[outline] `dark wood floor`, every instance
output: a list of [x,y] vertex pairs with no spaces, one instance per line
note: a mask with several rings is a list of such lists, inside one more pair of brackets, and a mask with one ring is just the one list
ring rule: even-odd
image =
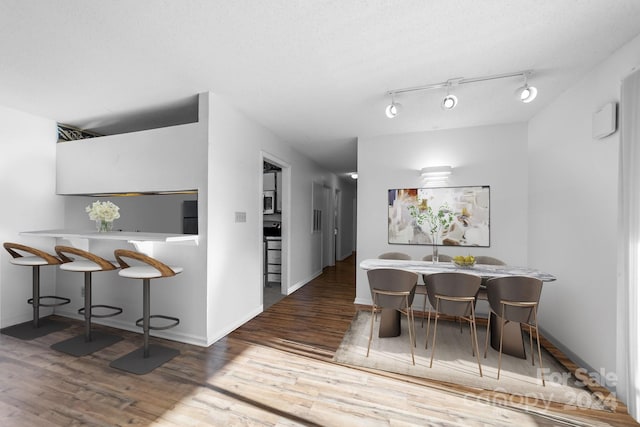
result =
[[[408,377],[342,366],[331,361],[355,312],[355,268],[353,257],[325,271],[321,276],[210,347],[204,348],[160,340],[164,344],[180,349],[181,355],[150,374],[142,376],[130,375],[108,367],[110,361],[142,344],[140,334],[100,328],[124,335],[125,340],[90,356],[76,358],[50,350],[50,345],[82,331],[81,322],[59,318],[72,324],[70,328],[32,341],[22,341],[0,334],[0,426],[147,425],[161,426],[306,425],[334,426],[357,425],[455,425],[460,426],[483,425],[615,425],[626,426],[637,425],[620,405],[616,412],[571,410],[555,407],[548,410],[520,405],[516,399],[489,399],[470,389]],[[496,403],[510,401],[511,408]]]

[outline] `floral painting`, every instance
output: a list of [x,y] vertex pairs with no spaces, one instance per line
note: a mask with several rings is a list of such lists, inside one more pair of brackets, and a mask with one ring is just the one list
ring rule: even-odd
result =
[[388,243],[395,244],[432,245],[490,247],[490,186],[466,186],[460,187],[393,189],[388,191]]

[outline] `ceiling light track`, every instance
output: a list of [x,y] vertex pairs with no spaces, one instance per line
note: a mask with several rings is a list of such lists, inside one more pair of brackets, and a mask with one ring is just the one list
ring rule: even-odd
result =
[[528,80],[533,74],[533,70],[522,71],[469,78],[452,78],[439,83],[389,90],[386,94],[391,97],[392,101],[386,108],[386,116],[392,119],[398,115],[400,105],[395,100],[396,95],[415,92],[442,89],[447,89],[447,93],[441,103],[441,107],[445,110],[451,110],[457,105],[458,101],[456,96],[450,94],[451,89],[457,86],[468,84],[509,78],[520,77],[524,78],[524,85],[516,90],[516,97],[522,102],[527,103],[533,101],[537,95],[537,89],[528,84]]

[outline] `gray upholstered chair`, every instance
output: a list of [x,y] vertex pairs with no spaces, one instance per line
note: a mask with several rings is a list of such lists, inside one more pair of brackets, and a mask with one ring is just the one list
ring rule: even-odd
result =
[[68,327],[67,323],[55,321],[48,319],[40,319],[40,307],[55,307],[70,303],[70,299],[53,295],[40,295],[40,266],[59,265],[62,261],[55,256],[41,250],[28,246],[16,243],[6,242],[2,245],[9,253],[12,258],[10,262],[15,265],[28,267],[32,267],[32,298],[28,299],[27,303],[31,305],[33,313],[30,321],[7,327],[3,329],[1,333],[25,340],[31,340]]
[[[499,259],[489,256],[481,256],[483,255],[475,257],[476,264],[493,265],[506,265],[506,263]],[[487,300],[486,281],[487,280],[483,280],[482,286],[478,293],[477,298],[479,300]]]
[[493,265],[506,265],[506,263],[499,259],[489,256],[484,256],[480,255],[482,256],[475,256],[475,260],[476,264]]
[[378,259],[382,259],[401,260],[409,260],[413,259],[407,254],[400,252],[386,252],[388,253],[379,254]]
[[[423,309],[422,311],[423,315],[422,319],[421,326],[424,327],[424,320],[426,312],[427,296],[426,286],[420,285],[416,287],[416,294],[424,296],[423,303]],[[452,262],[452,257],[445,254],[438,255],[438,260],[441,262]],[[434,255],[427,255],[422,258],[423,261],[432,261]],[[426,283],[426,278],[425,280],[426,275],[423,274],[423,282]]]
[[418,274],[402,270],[385,268],[367,271],[368,279],[373,301],[372,307],[370,331],[367,353],[367,358],[369,354],[373,333],[374,320],[377,312],[382,309],[388,309],[397,310],[407,315],[410,346],[412,362],[415,366],[414,348],[415,344],[415,330],[412,306],[418,275]]
[[[431,353],[430,368],[432,365],[436,349],[437,326],[440,315],[454,316],[469,323],[471,332],[472,354],[476,356],[480,374],[482,378],[482,370],[479,355],[474,303],[476,295],[481,283],[481,278],[475,275],[455,272],[443,272],[426,276],[426,282],[427,294],[431,305],[434,309],[435,319],[433,340]],[[431,313],[431,308],[429,314],[426,339],[428,343],[430,329]]]
[[[92,273],[97,272],[117,270],[116,266],[107,260],[95,254],[73,247],[58,245],[54,248],[58,256],[63,262],[60,266],[61,270],[73,272],[82,272],[84,276],[84,306],[78,310],[78,314],[83,315],[85,320],[85,330],[83,335],[79,335],[54,344],[50,348],[75,356],[84,356],[105,348],[121,340],[122,337],[92,330],[91,319],[112,317],[122,313],[122,308],[103,304],[92,304]],[[99,309],[98,313],[93,311]]]
[[[438,257],[438,261],[441,262],[451,262],[453,258],[452,257],[452,256],[444,254],[439,254]],[[433,255],[427,255],[422,258],[423,261],[432,261],[433,257]]]
[[[522,276],[511,276],[509,277],[495,278],[487,281],[487,292],[490,309],[496,314],[498,322],[502,322],[500,329],[500,342],[497,380],[500,374],[504,329],[504,325],[508,322],[517,322],[528,326],[532,359],[534,365],[533,342],[533,332],[535,332],[537,344],[542,384],[546,385],[544,379],[537,318],[537,310],[543,283],[540,279]],[[487,337],[485,343],[485,358],[486,358],[491,320],[491,315],[487,327]]]

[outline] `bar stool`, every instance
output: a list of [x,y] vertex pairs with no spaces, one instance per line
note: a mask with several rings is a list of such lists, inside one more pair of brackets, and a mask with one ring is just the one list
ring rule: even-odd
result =
[[[54,249],[62,262],[60,266],[61,270],[84,273],[84,307],[78,309],[78,314],[84,315],[85,323],[85,329],[84,334],[53,344],[50,348],[78,357],[87,355],[107,347],[123,339],[122,337],[108,334],[97,331],[92,331],[91,318],[103,318],[112,317],[122,313],[122,308],[106,305],[92,305],[92,272],[108,271],[118,269],[112,263],[92,253],[73,247],[58,245]],[[104,314],[96,314],[92,311],[97,308],[111,310]],[[75,260],[67,255],[73,255],[83,258]]]
[[[143,280],[143,318],[136,320],[136,325],[143,328],[144,346],[112,362],[110,366],[121,370],[140,375],[150,372],[180,354],[179,350],[154,344],[149,345],[149,330],[165,330],[177,326],[180,322],[178,318],[161,315],[150,315],[150,283],[151,279],[175,276],[183,271],[183,267],[170,267],[155,259],[138,252],[122,249],[118,249],[114,252],[116,260],[121,268],[118,274],[123,277]],[[151,326],[150,321],[157,318],[168,320],[172,322],[164,326]],[[131,266],[123,260],[123,258],[132,259],[147,265],[139,265]]]
[[[32,320],[5,328],[1,330],[2,333],[19,339],[28,340],[34,339],[67,328],[68,324],[44,318],[40,319],[39,310],[40,307],[55,307],[70,303],[70,299],[56,296],[40,296],[40,267],[48,265],[57,265],[61,264],[61,260],[54,256],[48,253],[35,248],[16,243],[6,242],[2,245],[9,253],[13,258],[9,261],[13,264],[23,266],[32,267],[32,297],[26,301],[33,306],[33,316]],[[43,303],[42,300],[53,300],[58,302]]]

